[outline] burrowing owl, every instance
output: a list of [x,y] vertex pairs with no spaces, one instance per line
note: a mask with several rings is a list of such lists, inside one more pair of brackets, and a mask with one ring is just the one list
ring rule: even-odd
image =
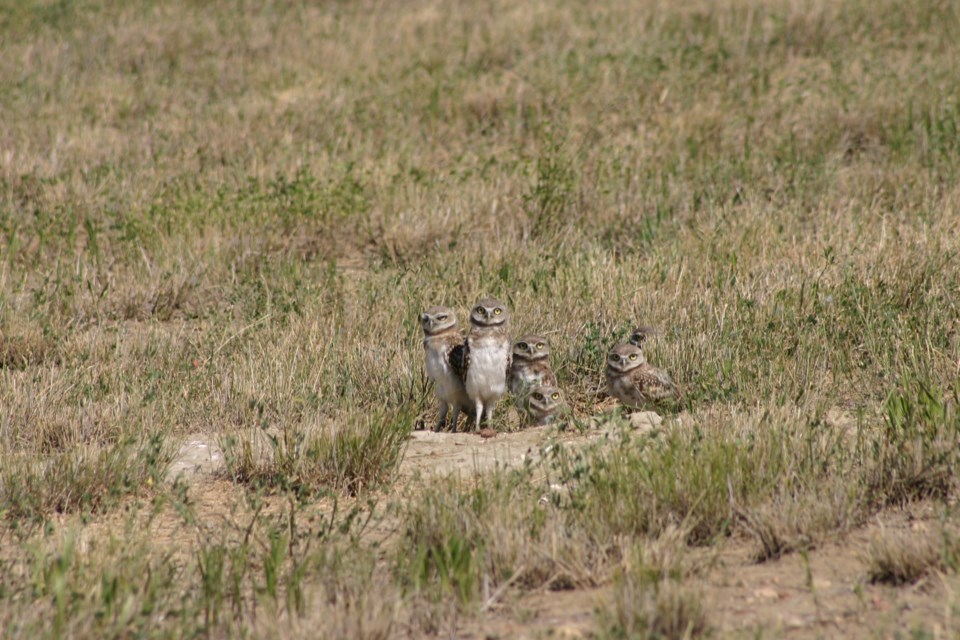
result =
[[475,305],[470,316],[471,328],[464,345],[451,351],[450,362],[464,383],[466,393],[475,409],[475,429],[479,430],[481,421],[488,422],[492,417],[495,404],[506,390],[511,357],[511,344],[508,332],[509,313],[504,304],[494,298],[484,298]]
[[453,406],[452,427],[456,429],[461,407],[468,408],[472,406],[465,390],[463,382],[450,364],[451,352],[458,346],[463,345],[464,339],[458,327],[456,316],[450,308],[442,306],[428,308],[420,317],[424,335],[423,344],[425,352],[425,365],[427,374],[434,383],[437,397],[440,403],[438,429],[444,428],[449,405]]
[[629,343],[642,348],[644,341],[649,337],[657,335],[657,331],[653,327],[647,326],[638,326],[632,331],[629,339]]
[[640,347],[630,344],[622,344],[614,347],[608,356],[606,372],[607,392],[629,407],[639,408],[648,403],[679,399],[679,391],[667,373],[648,364]]
[[556,386],[549,384],[537,384],[530,387],[523,400],[523,408],[532,424],[539,426],[549,424],[563,405],[562,394]]
[[547,384],[556,386],[557,381],[550,364],[550,348],[546,339],[537,335],[525,335],[515,341],[512,350],[512,360],[508,380],[509,390],[519,398],[525,394],[529,387],[539,384]]

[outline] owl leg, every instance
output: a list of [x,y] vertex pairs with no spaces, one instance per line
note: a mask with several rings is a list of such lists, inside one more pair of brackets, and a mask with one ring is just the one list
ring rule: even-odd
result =
[[480,429],[481,420],[484,415],[484,408],[483,403],[480,399],[475,402],[476,415],[475,413],[475,431],[479,433]]
[[484,422],[487,426],[491,423],[493,416],[494,406],[495,402],[491,402],[487,404],[485,409]]
[[459,418],[461,410],[461,407],[459,403],[453,403],[453,409],[451,423],[451,430],[455,432],[457,431]]
[[435,430],[439,431],[443,429],[445,425],[446,421],[446,417],[448,412],[448,405],[445,401],[440,401],[440,408],[438,420]]

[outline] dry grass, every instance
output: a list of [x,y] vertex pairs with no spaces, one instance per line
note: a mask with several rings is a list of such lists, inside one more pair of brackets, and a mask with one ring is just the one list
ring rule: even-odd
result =
[[[811,547],[889,506],[930,498],[951,507],[956,491],[960,333],[960,156],[957,9],[950,1],[922,0],[906,12],[895,2],[801,0],[490,2],[214,3],[0,2],[0,431],[0,626],[8,636],[227,635],[250,626],[258,636],[452,634],[459,623],[515,591],[603,584],[622,574],[610,634],[694,635],[710,617],[681,578],[651,582],[623,563],[632,550],[679,529],[686,543],[711,546],[743,533],[755,539],[760,560]],[[422,369],[416,318],[423,307],[444,303],[460,310],[485,293],[509,302],[516,331],[546,334],[574,425],[594,416],[606,350],[639,322],[660,330],[648,354],[683,386],[687,411],[653,435],[563,451],[518,476],[392,486],[406,431],[436,410]],[[192,530],[206,516],[193,488],[161,482],[178,439],[198,433],[235,445],[230,471],[245,499],[227,519],[239,531]],[[319,496],[332,494],[377,502],[364,513],[387,513],[400,534],[363,537],[352,526],[303,520]],[[104,533],[108,554],[82,548],[86,528],[147,505],[176,516],[174,553],[137,527]],[[261,453],[254,433],[281,436]],[[825,418],[836,412],[856,418],[843,424]],[[305,541],[323,538],[327,556]]]
[[870,582],[880,582],[895,585],[912,584],[931,572],[957,568],[948,565],[951,559],[955,562],[957,551],[956,542],[945,532],[934,533],[898,532],[883,532],[872,540],[867,557],[867,574]]
[[660,638],[669,639],[702,637],[709,634],[708,621],[701,598],[694,588],[683,583],[691,574],[688,567],[684,567],[676,545],[683,543],[683,536],[667,534],[664,538],[647,544],[638,550],[634,549],[624,560],[624,568],[614,579],[614,595],[610,606],[597,612],[602,637],[615,638]]
[[228,435],[222,443],[226,458],[226,471],[231,479],[261,489],[291,492],[304,499],[321,490],[331,490],[352,495],[373,490],[391,481],[400,461],[404,443],[412,428],[411,416],[401,414],[378,414],[362,419],[355,418],[341,427],[309,425],[302,430],[288,427],[277,433],[263,430],[241,435],[239,439]]

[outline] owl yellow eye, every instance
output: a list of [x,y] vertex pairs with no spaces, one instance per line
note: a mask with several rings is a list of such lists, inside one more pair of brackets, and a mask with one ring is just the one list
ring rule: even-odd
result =
[[611,361],[616,362],[620,360],[620,356],[616,354],[611,354],[610,359]]
[[497,315],[501,315],[502,313],[502,309],[500,308],[495,308],[494,310],[494,314]]
[[536,347],[538,350],[542,350],[544,347],[544,343],[537,343]]
[[522,350],[526,350],[529,348],[528,347],[527,343],[523,342],[521,342],[517,344],[517,347]]
[[479,307],[475,308],[474,312],[478,314],[483,314],[484,312],[485,311],[483,307]]
[[544,398],[542,394],[538,393],[534,393],[533,396],[534,399],[538,401],[542,401]]
[[447,316],[445,315],[441,315],[436,318],[439,321],[443,321],[447,320]]
[[629,359],[632,361],[636,360],[638,356],[636,355],[638,354],[630,354]]
[[560,394],[555,392],[551,396],[553,400],[557,400],[560,398]]

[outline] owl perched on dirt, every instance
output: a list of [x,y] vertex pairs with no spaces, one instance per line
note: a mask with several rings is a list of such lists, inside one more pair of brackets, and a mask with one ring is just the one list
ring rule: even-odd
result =
[[456,429],[461,408],[467,409],[472,406],[461,379],[450,363],[451,352],[457,347],[463,345],[464,339],[459,329],[456,317],[452,309],[442,306],[428,308],[420,317],[424,335],[423,344],[425,352],[425,366],[428,377],[434,382],[436,393],[440,403],[437,429],[441,429],[445,426],[448,407],[452,405],[453,409],[451,424]]
[[508,384],[510,391],[520,399],[530,387],[539,384],[557,385],[556,377],[550,365],[550,347],[546,339],[537,335],[525,335],[515,341],[512,348],[512,360],[509,373]]
[[524,395],[522,402],[522,408],[533,425],[540,426],[549,424],[564,405],[562,394],[556,386],[549,384],[537,384],[530,387]]
[[492,298],[483,298],[475,305],[470,316],[471,328],[464,345],[454,348],[450,356],[450,361],[464,385],[467,395],[475,410],[475,430],[479,431],[481,421],[488,422],[492,419],[494,407],[507,388],[507,377],[511,360],[511,341],[508,333],[509,313],[503,302]]
[[639,408],[648,403],[657,403],[669,400],[679,400],[680,394],[675,384],[667,373],[647,363],[642,350],[634,344],[623,344],[615,346],[608,355],[606,372],[607,392],[629,407]]

